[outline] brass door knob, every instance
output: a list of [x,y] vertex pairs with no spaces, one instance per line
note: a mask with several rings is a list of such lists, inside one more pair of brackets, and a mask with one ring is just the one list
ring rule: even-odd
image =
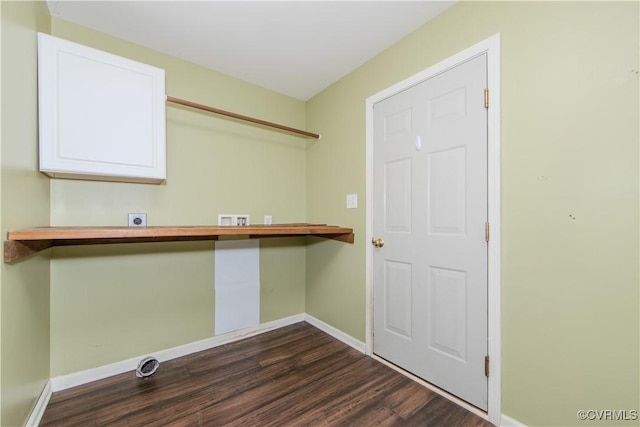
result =
[[378,248],[382,248],[384,245],[384,240],[381,238],[377,238],[379,239],[372,239],[372,243],[374,247]]

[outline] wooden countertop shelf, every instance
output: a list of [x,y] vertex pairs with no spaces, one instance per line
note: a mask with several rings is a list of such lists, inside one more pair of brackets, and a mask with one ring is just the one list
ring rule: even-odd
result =
[[38,252],[54,246],[83,245],[121,243],[216,240],[221,236],[247,236],[251,238],[313,236],[336,240],[348,243],[354,243],[354,236],[353,229],[322,224],[275,224],[273,225],[226,226],[175,226],[129,227],[106,226],[100,227],[44,227],[10,231],[4,245],[4,263],[11,263],[32,255]]

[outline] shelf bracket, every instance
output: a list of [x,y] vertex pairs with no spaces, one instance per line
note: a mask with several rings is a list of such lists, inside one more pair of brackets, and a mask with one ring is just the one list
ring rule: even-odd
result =
[[19,241],[15,240],[4,241],[4,263],[11,263],[34,255],[53,246],[52,240]]
[[[350,243],[353,244],[355,240],[355,236],[354,233],[334,234],[314,234],[307,234],[306,237],[317,237],[327,239],[334,240],[346,243]],[[249,239],[256,239],[286,237],[293,237],[293,236],[285,234],[254,235],[249,235]],[[305,236],[304,234],[300,236]]]
[[314,234],[315,237],[317,237],[334,240],[342,242],[349,243],[353,244],[355,239],[354,233],[347,233],[343,234]]

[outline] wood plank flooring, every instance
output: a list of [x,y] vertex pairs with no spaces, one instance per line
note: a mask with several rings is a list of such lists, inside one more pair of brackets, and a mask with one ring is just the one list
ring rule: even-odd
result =
[[155,375],[145,379],[136,378],[133,371],[85,385],[54,393],[39,426],[341,426],[448,426],[490,427],[490,423],[355,350],[306,323],[302,322],[237,342],[162,363]]

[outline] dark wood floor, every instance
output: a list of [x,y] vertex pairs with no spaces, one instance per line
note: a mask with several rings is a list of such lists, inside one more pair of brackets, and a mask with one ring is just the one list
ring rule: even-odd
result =
[[133,372],[120,375],[53,394],[40,425],[45,426],[314,426],[366,426],[383,425],[406,426],[467,426],[487,427],[491,424],[442,397],[428,390],[369,357],[365,356],[306,323],[299,323],[254,337],[163,363],[154,375],[145,379],[136,378]]

